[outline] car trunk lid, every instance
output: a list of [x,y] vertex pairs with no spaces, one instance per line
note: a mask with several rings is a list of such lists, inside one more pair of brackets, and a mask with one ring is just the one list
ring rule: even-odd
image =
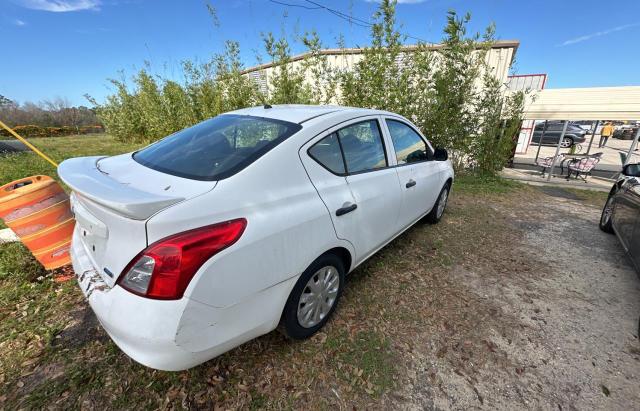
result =
[[72,189],[71,204],[77,222],[74,234],[74,242],[79,241],[84,248],[97,272],[110,287],[114,285],[119,275],[129,262],[148,245],[146,229],[146,221],[153,215],[161,210],[212,190],[217,185],[215,181],[196,181],[166,174],[138,164],[129,154],[112,157],[88,157],[66,160],[59,165],[58,172],[62,180]]

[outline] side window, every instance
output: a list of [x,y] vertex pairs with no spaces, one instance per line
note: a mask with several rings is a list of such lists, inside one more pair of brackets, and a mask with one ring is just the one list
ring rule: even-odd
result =
[[348,173],[353,173],[377,169],[386,167],[387,163],[383,141],[377,120],[370,120],[351,125],[342,129],[337,132],[343,151]]
[[416,131],[407,125],[399,121],[391,120],[387,119],[386,121],[394,147],[395,152],[398,165],[428,160],[430,151],[425,142]]
[[316,161],[335,174],[344,174],[345,172],[344,163],[340,147],[336,133],[332,133],[332,134],[324,138],[312,146],[308,151],[309,155]]

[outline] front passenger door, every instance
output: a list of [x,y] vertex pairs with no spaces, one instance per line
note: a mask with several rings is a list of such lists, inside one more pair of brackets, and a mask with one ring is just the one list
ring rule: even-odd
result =
[[433,160],[433,153],[430,147],[418,132],[406,123],[396,119],[386,118],[385,123],[394,148],[397,164],[396,170],[403,195],[399,221],[400,227],[405,227],[413,223],[430,211],[435,204],[443,184],[442,180],[440,163]]
[[631,243],[634,236],[634,232],[640,209],[640,184],[635,176],[626,180],[622,185],[619,192],[616,195],[616,207],[612,222],[615,230],[626,250],[630,252],[631,248]]
[[632,200],[635,213],[636,216],[631,236],[629,239],[629,253],[634,263],[636,269],[640,274],[640,185],[636,185],[629,194],[633,196]]

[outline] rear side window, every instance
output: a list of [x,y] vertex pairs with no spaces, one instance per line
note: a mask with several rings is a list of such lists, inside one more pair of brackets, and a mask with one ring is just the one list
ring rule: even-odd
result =
[[228,115],[218,116],[176,133],[135,153],[133,157],[138,163],[161,172],[181,177],[199,180],[217,180],[229,177],[246,167],[281,142],[301,129],[301,125],[277,120],[250,116]]
[[385,120],[392,140],[398,165],[428,160],[429,150],[425,142],[417,132],[407,125],[399,121],[391,120]]
[[308,150],[309,155],[320,164],[335,174],[344,174],[345,170],[344,163],[339,141],[336,133],[332,133],[332,134],[324,138],[314,145]]
[[343,152],[348,173],[354,173],[373,170],[386,167],[387,163],[384,146],[377,120],[371,120],[358,123],[345,127],[337,132]]

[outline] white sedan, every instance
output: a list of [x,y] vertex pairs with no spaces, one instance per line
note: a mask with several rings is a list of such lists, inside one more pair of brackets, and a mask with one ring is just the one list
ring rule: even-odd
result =
[[167,371],[190,368],[278,327],[293,339],[307,338],[323,327],[336,307],[345,286],[345,275],[423,217],[434,224],[442,218],[453,179],[452,167],[445,150],[434,148],[409,120],[390,112],[333,106],[266,106],[229,112],[176,133],[136,152],[110,157],[86,157],[66,160],[57,169],[61,179],[72,189],[71,204],[77,221],[72,242],[72,262],[80,287],[104,329],[126,354],[146,366]]

